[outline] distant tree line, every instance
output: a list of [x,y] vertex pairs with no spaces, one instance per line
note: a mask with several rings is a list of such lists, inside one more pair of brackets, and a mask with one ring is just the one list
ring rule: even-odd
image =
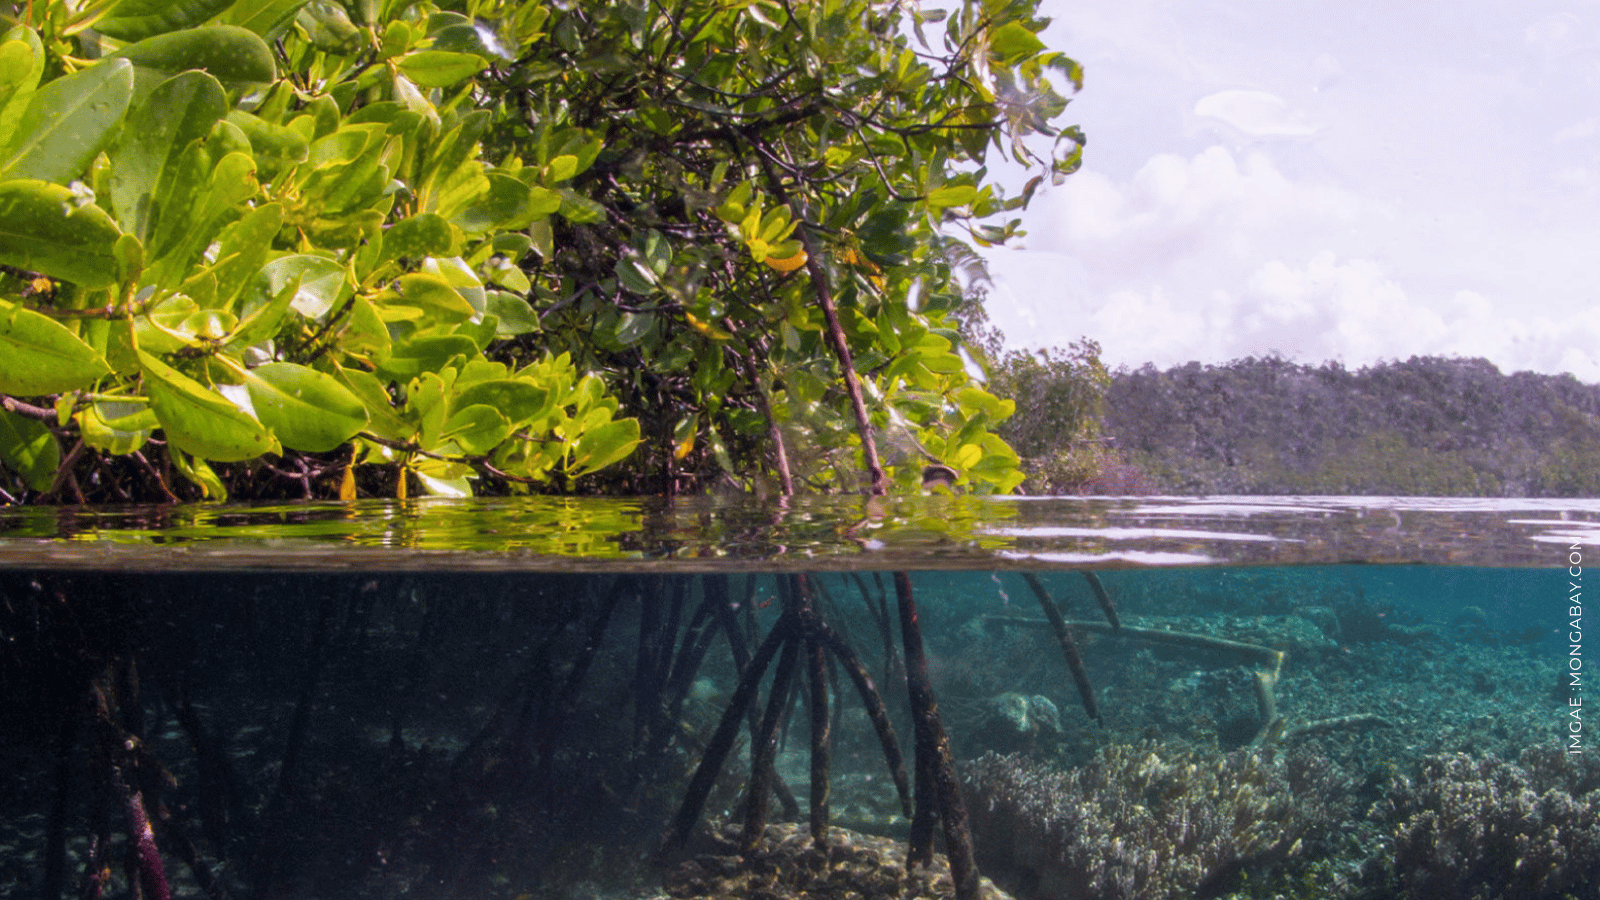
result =
[[1505,374],[1485,359],[1421,357],[1351,370],[1335,362],[1312,367],[1269,356],[1209,366],[1194,362],[1162,371],[1151,365],[1110,375],[1099,432],[1114,441],[1105,451],[1118,466],[1137,468],[1143,475],[1122,478],[1131,487],[1171,493],[1293,493],[1507,496],[1600,496],[1600,386],[1581,383],[1571,375]]

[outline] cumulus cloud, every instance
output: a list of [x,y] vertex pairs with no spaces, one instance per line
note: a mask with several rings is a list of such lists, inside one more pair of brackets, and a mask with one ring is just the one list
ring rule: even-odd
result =
[[[1139,290],[1145,293],[1164,284],[1175,296],[1219,288],[1232,293],[1243,287],[1243,281],[1264,259],[1306,257],[1325,247],[1328,234],[1353,232],[1363,220],[1381,219],[1383,212],[1364,205],[1358,198],[1330,186],[1289,180],[1264,154],[1250,153],[1241,159],[1226,147],[1212,146],[1190,157],[1159,153],[1122,183],[1094,171],[1083,172],[1037,202],[1030,226],[1035,230],[1030,249],[1077,261],[1074,277],[1061,286],[1107,297],[1115,291]],[[999,266],[1002,272],[1015,271],[1013,259]]]
[[1600,381],[1600,311],[1565,318],[1552,311],[1529,314],[1470,290],[1404,285],[1380,257],[1327,248],[1330,240],[1385,220],[1386,210],[1336,187],[1288,179],[1264,154],[1249,154],[1242,160],[1218,145],[1188,158],[1158,154],[1123,183],[1088,171],[1045,198],[1047,225],[1032,251],[999,251],[990,257],[998,283],[990,314],[1015,343],[1031,346],[1063,345],[1086,334],[1102,343],[1108,364],[1169,366],[1195,359],[1214,362],[1273,353],[1313,363],[1334,358],[1354,367],[1421,354],[1481,355],[1508,370],[1570,371],[1582,378]]
[[1216,119],[1247,135],[1257,137],[1284,137],[1307,136],[1315,133],[1321,127],[1312,123],[1303,112],[1291,109],[1283,99],[1269,92],[1252,90],[1226,90],[1205,96],[1195,104],[1194,115]]
[[1297,233],[1318,233],[1352,226],[1361,214],[1361,204],[1352,196],[1335,188],[1289,181],[1262,153],[1248,154],[1241,163],[1229,149],[1215,145],[1189,158],[1167,153],[1154,156],[1126,183],[1120,185],[1093,171],[1078,174],[1062,188],[1045,196],[1039,216],[1045,220],[1035,247],[1085,259],[1097,274],[1118,281],[1220,251],[1232,255],[1249,255],[1266,242],[1278,243]]

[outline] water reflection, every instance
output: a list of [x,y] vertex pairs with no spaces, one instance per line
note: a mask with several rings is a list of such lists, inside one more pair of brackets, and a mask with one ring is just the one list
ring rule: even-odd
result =
[[0,509],[0,565],[45,559],[54,567],[429,569],[438,567],[531,570],[611,569],[649,560],[648,568],[693,571],[770,564],[806,569],[972,567],[1067,563],[1106,566],[1225,563],[1410,562],[1534,565],[1546,560],[1548,543],[1600,543],[1600,501],[1337,497],[1265,498],[868,498],[809,497],[778,506],[745,499],[603,499],[539,498],[254,505]]

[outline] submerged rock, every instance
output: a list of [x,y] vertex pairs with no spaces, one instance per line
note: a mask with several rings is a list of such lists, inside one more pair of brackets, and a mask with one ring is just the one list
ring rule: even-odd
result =
[[1006,752],[1035,748],[1038,744],[1058,739],[1062,732],[1061,716],[1058,707],[1045,696],[1008,692],[989,698],[984,704],[984,711],[982,749]]

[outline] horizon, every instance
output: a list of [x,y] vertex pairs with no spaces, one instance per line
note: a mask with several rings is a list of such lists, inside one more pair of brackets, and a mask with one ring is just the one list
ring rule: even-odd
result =
[[[1340,360],[1313,361],[1296,359],[1269,350],[1269,352],[1217,361],[1189,360],[1162,366],[1149,361],[1134,364],[1126,363],[1106,366],[1108,372],[1114,376],[1139,371],[1148,366],[1154,367],[1158,372],[1168,372],[1194,365],[1210,368],[1226,368],[1245,362],[1279,360],[1313,372],[1337,365],[1353,375],[1376,369],[1387,368],[1421,360],[1439,360],[1449,362],[1481,362],[1493,367],[1498,375],[1508,378],[1523,374],[1554,378],[1569,377],[1581,385],[1600,388],[1600,381],[1587,381],[1569,372],[1540,372],[1529,369],[1509,370],[1486,357],[1451,354],[1415,354],[1406,358],[1380,359],[1353,367]],[[1027,349],[1031,352],[1041,352],[1032,348],[1009,348],[1014,349]]]

